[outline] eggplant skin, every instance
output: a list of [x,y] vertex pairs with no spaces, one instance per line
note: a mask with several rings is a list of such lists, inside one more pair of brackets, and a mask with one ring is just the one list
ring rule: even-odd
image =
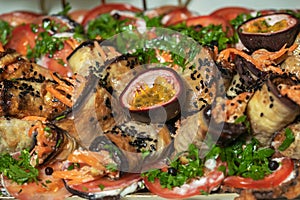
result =
[[290,103],[293,103],[286,97],[280,97],[273,92],[272,92],[275,88],[271,89],[266,82],[261,89],[256,91],[250,100],[247,107],[247,115],[250,121],[251,127],[253,131],[253,136],[259,140],[262,145],[269,145],[271,141],[273,134],[294,121],[300,112],[299,107]]
[[12,118],[7,118],[1,117],[0,120],[0,153],[10,153],[17,152],[23,149],[30,148],[34,142],[32,138],[28,135],[29,130],[32,126],[35,123],[28,121]]

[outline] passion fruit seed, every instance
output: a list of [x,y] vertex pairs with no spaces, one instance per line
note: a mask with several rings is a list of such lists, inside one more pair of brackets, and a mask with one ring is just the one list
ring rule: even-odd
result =
[[170,84],[166,78],[161,76],[156,77],[156,78],[152,87],[150,87],[146,84],[143,84],[143,86],[136,90],[135,95],[131,104],[133,108],[137,108],[148,107],[155,105],[156,105],[167,102],[174,97],[175,93],[175,91],[173,88],[172,84]]
[[275,32],[288,28],[288,23],[286,19],[283,19],[279,21],[272,25],[270,25],[265,19],[262,19],[255,21],[250,25],[249,26],[244,28],[245,33],[246,32],[253,33],[270,33]]

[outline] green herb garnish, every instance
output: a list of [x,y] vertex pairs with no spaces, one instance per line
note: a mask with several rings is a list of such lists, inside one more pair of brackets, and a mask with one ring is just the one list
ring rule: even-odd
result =
[[114,172],[118,170],[118,166],[115,164],[111,163],[106,165],[106,169],[112,172]]
[[268,166],[269,158],[273,155],[275,151],[270,148],[259,148],[257,139],[252,139],[251,143],[246,144],[244,141],[240,140],[236,141],[232,146],[226,147],[221,152],[220,156],[221,156],[222,161],[226,161],[228,166],[228,175],[231,176],[235,175],[254,179],[255,180],[263,179],[267,175],[272,173]]
[[0,172],[9,179],[17,183],[18,184],[23,184],[27,182],[36,182],[39,173],[37,169],[33,167],[30,163],[30,155],[28,151],[26,150],[22,150],[20,156],[16,159],[14,158],[9,154],[8,153],[0,155]]
[[104,185],[100,184],[98,187],[103,191],[105,187]]
[[12,28],[9,24],[8,22],[0,20],[0,42],[1,42],[3,46],[7,44],[8,40],[10,37],[12,32]]
[[154,182],[156,180],[154,179],[159,179],[161,186],[164,188],[172,189],[174,187],[179,187],[181,186],[189,180],[196,177],[200,177],[203,176],[204,172],[203,171],[204,165],[203,161],[199,158],[199,151],[195,145],[191,144],[186,155],[184,153],[184,158],[185,162],[184,163],[180,160],[183,159],[179,157],[170,162],[169,169],[165,170],[157,169],[149,170],[149,171],[142,174],[142,176],[147,177],[150,182]]
[[287,149],[291,144],[292,143],[295,141],[295,137],[291,129],[290,128],[286,128],[285,131],[285,139],[282,143],[278,148],[279,151],[283,151]]

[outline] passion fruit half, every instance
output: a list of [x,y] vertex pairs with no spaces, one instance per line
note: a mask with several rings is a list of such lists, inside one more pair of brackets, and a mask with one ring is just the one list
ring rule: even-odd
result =
[[165,122],[177,116],[181,113],[181,108],[184,103],[186,94],[185,87],[183,81],[176,71],[170,68],[162,67],[156,67],[154,68],[150,68],[143,71],[137,75],[130,81],[121,94],[119,98],[121,106],[128,111],[132,119],[138,121],[148,123],[152,122],[157,123]]
[[275,14],[265,15],[248,20],[238,27],[238,34],[241,41],[246,48],[252,52],[259,49],[265,49],[269,51],[277,51],[282,48],[286,44],[288,48],[293,44],[299,31],[299,20],[293,16],[285,13],[277,13]]

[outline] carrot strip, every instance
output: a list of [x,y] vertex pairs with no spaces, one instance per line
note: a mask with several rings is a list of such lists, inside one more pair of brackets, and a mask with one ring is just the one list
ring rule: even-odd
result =
[[60,93],[60,92],[53,88],[49,86],[47,86],[46,89],[48,92],[60,101],[69,107],[72,107],[73,103],[72,104],[72,100],[69,99],[65,96]]
[[97,41],[95,41],[94,44],[95,47],[100,54],[101,58],[104,60],[108,59],[107,58],[107,57],[103,49],[102,49]]
[[76,151],[78,152],[69,155],[68,157],[68,161],[76,163],[82,163],[87,164],[99,170],[103,170],[104,171],[106,169],[105,166],[100,163],[99,160],[102,160],[102,156],[101,155],[97,153],[88,152]]
[[240,50],[233,48],[228,48],[224,50],[220,52],[220,53],[217,60],[219,63],[222,60],[228,60],[229,57],[231,53],[238,55],[239,55],[244,58],[248,61],[255,65],[258,69],[262,70],[260,64],[259,66],[259,62],[256,61],[256,60],[246,53]]

